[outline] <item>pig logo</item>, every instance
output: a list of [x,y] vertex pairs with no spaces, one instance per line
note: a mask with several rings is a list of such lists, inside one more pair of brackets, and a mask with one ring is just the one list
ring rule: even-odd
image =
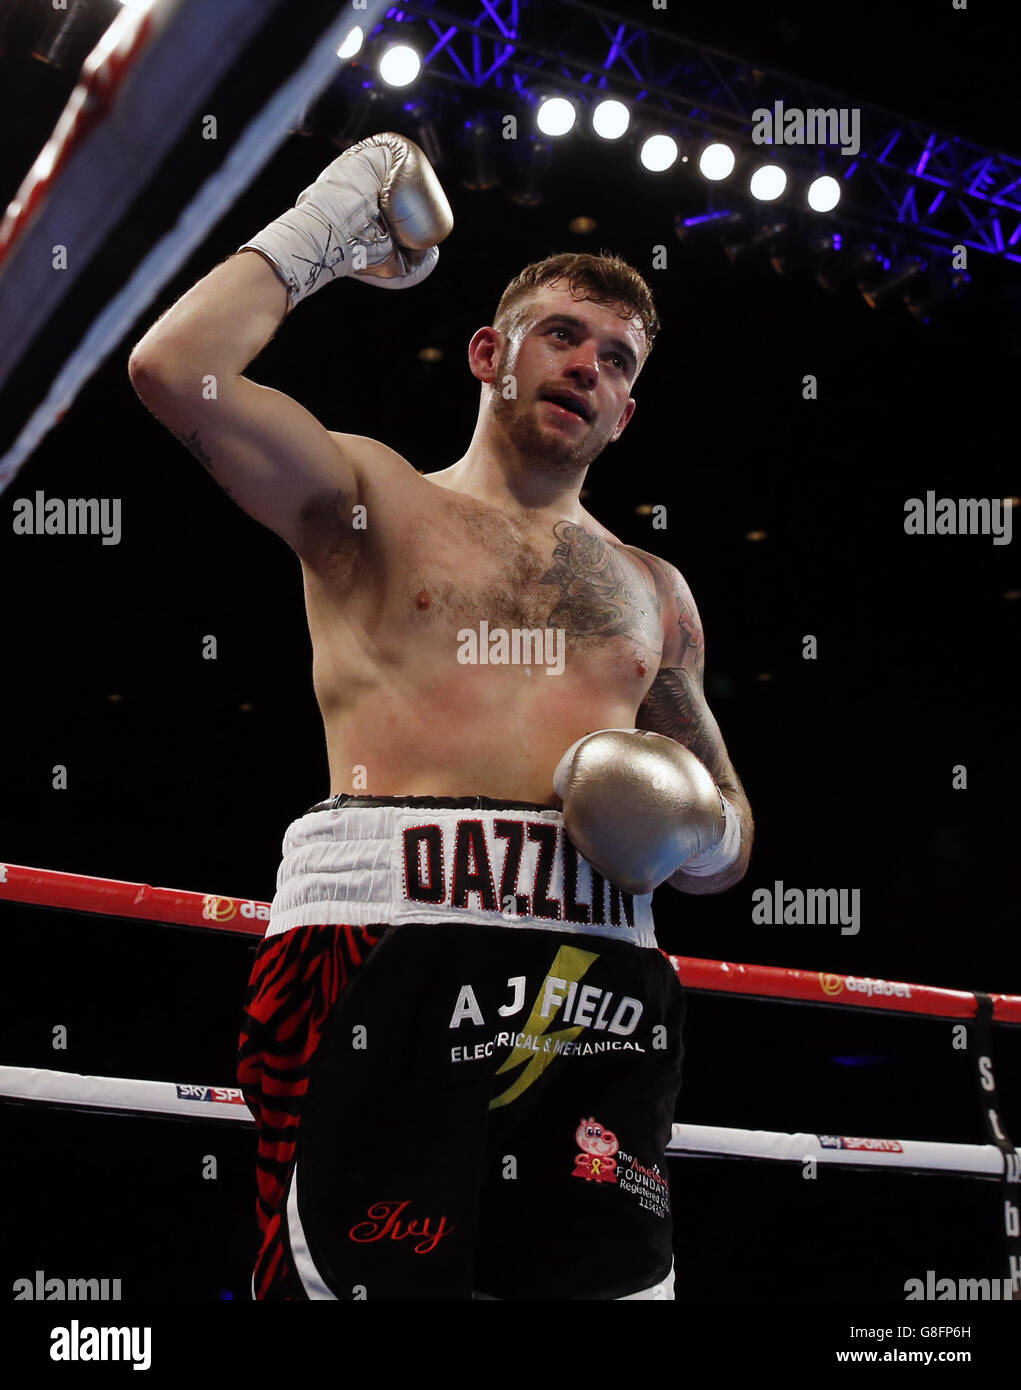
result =
[[581,1151],[576,1156],[572,1176],[583,1177],[586,1181],[617,1183],[616,1170],[616,1161],[612,1156],[620,1148],[615,1134],[598,1123],[594,1117],[582,1118],[576,1132],[576,1141]]

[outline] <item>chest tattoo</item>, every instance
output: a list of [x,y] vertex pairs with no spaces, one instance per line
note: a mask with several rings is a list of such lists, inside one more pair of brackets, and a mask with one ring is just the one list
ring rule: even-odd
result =
[[658,601],[642,582],[633,565],[603,540],[575,523],[558,522],[553,529],[558,543],[553,551],[553,564],[542,576],[540,584],[557,588],[559,595],[547,619],[547,626],[563,628],[570,636],[608,636],[630,633],[648,640],[656,634]]

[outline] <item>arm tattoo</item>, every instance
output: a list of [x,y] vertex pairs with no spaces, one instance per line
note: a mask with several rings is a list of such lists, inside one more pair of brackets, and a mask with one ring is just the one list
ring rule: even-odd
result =
[[655,604],[630,563],[602,539],[574,523],[560,521],[553,528],[558,543],[553,552],[553,566],[542,575],[541,584],[559,587],[560,595],[547,620],[547,626],[563,627],[569,635],[611,636],[643,629],[656,622]]
[[[215,479],[216,475],[210,456],[206,453],[196,430],[188,437],[180,435],[175,436],[198,460]],[[222,490],[230,497],[234,498],[231,490],[221,483]]]
[[681,649],[677,664],[660,669],[637,712],[636,727],[670,737],[687,748],[705,765],[718,785],[731,799],[745,796],[731,764],[717,723],[705,699],[703,688],[705,657],[704,634],[692,599],[680,575],[675,575],[671,588]]
[[210,456],[206,454],[196,430],[191,435],[187,437],[180,435],[175,436],[199,461],[210,473],[214,472]]
[[678,626],[685,644],[685,652],[693,649],[696,668],[700,675],[704,667],[704,644],[701,631],[681,596],[677,595],[679,611]]
[[685,746],[702,761],[717,780],[725,771],[717,729],[703,698],[698,678],[682,667],[661,669],[638,710],[636,727],[668,736]]

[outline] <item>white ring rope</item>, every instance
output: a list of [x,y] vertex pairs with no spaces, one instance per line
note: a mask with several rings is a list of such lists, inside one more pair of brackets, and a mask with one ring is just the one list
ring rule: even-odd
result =
[[[675,1123],[667,1152],[674,1156],[710,1156],[804,1162],[809,1158],[831,1165],[936,1170],[954,1174],[1003,1178],[1006,1156],[996,1146],[908,1140],[884,1140],[802,1133],[788,1133]],[[187,1085],[177,1083],[103,1077],[32,1068],[0,1067],[0,1097],[82,1108],[232,1121],[254,1127],[254,1122],[239,1088]]]

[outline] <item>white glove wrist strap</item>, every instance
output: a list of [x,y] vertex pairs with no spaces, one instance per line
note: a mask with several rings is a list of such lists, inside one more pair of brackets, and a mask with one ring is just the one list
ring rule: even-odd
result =
[[725,830],[722,838],[716,845],[693,856],[681,865],[681,873],[708,877],[722,872],[733,865],[739,857],[741,848],[741,827],[739,814],[721,791],[720,795],[725,817]]
[[350,265],[345,248],[336,241],[329,221],[310,207],[291,208],[238,249],[253,249],[263,254],[276,268],[288,291],[292,308],[317,287],[323,273],[330,279],[347,274]]

